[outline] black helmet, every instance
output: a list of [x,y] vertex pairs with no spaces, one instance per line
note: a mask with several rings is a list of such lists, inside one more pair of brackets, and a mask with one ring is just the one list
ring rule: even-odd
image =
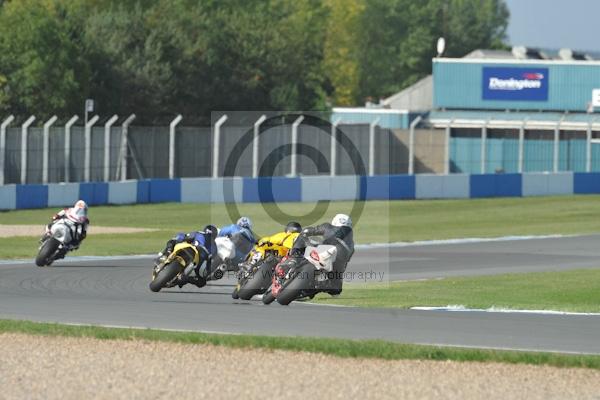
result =
[[218,228],[213,225],[208,224],[204,229],[204,233],[209,234],[210,234],[213,239],[218,236]]
[[286,225],[285,230],[286,233],[300,233],[302,229],[301,225],[297,222],[293,221],[291,222],[290,222]]

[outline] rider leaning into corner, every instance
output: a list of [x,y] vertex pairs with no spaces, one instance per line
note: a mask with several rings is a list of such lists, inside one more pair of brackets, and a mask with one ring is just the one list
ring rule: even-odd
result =
[[85,201],[81,200],[78,200],[73,207],[64,209],[55,214],[52,218],[52,220],[46,227],[45,235],[47,236],[51,235],[51,227],[57,222],[61,220],[66,220],[72,227],[71,229],[72,239],[69,244],[69,250],[76,250],[87,235],[87,229],[90,222],[88,218],[88,207]]
[[292,258],[290,260],[293,264],[303,257],[305,247],[310,244],[308,238],[312,236],[323,236],[322,244],[331,245],[337,247],[337,255],[333,264],[334,278],[330,280],[330,285],[327,292],[332,295],[338,295],[342,292],[343,274],[349,261],[354,253],[354,245],[352,223],[350,216],[343,214],[337,214],[330,223],[324,223],[318,226],[305,228],[294,244],[291,254]]
[[199,261],[194,270],[196,276],[183,276],[177,284],[180,288],[187,283],[191,283],[200,288],[206,285],[206,279],[200,276],[200,267],[205,261],[207,264],[206,268],[210,271],[210,266],[215,250],[214,240],[217,236],[218,230],[214,225],[207,225],[202,231],[194,231],[187,233],[180,232],[167,242],[165,249],[158,254],[157,263],[163,262],[171,253],[177,243],[187,242],[193,245],[197,250],[199,254]]
[[270,236],[262,237],[256,245],[255,250],[262,256],[271,251],[276,253],[280,256],[285,256],[292,247],[302,230],[301,226],[298,222],[292,221],[285,226],[284,231],[276,233]]
[[229,260],[233,265],[237,265],[243,261],[251,251],[256,242],[255,236],[252,230],[253,228],[253,224],[249,217],[242,217],[234,224],[224,226],[219,232],[218,237],[228,237],[233,243],[236,249],[236,253],[233,259]]
[[265,259],[272,253],[280,257],[286,256],[293,246],[302,229],[301,225],[298,222],[292,221],[285,226],[284,231],[273,234],[273,235],[261,238],[256,245],[245,263],[240,264],[240,267],[246,270],[252,269],[260,260]]
[[243,259],[250,251],[255,242],[254,235],[252,232],[252,223],[250,219],[246,217],[241,217],[236,224],[228,225],[219,230],[214,225],[207,225],[203,230],[186,233],[180,232],[167,242],[165,249],[159,253],[156,262],[159,263],[164,261],[173,250],[177,243],[187,242],[195,246],[199,253],[200,259],[194,270],[195,274],[187,276],[181,276],[180,281],[177,283],[180,288],[187,283],[191,283],[200,288],[206,285],[206,278],[200,275],[200,268],[205,261],[207,274],[211,272],[211,267],[212,261],[216,253],[215,239],[218,237],[229,237],[235,245],[236,251],[236,256],[233,263],[239,258]]

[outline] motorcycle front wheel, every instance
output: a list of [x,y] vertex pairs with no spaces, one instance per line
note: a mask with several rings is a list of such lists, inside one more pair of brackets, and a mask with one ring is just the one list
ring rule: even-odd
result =
[[54,261],[52,258],[60,246],[61,242],[53,237],[50,237],[43,243],[35,260],[36,265],[40,267],[48,266]]
[[250,300],[255,295],[263,293],[269,286],[272,279],[273,270],[272,269],[272,265],[268,263],[262,263],[259,268],[241,282],[241,285],[237,291],[239,298],[243,300]]
[[152,292],[158,292],[164,287],[172,280],[181,272],[181,265],[178,261],[173,261],[167,265],[159,271],[157,275],[148,286]]

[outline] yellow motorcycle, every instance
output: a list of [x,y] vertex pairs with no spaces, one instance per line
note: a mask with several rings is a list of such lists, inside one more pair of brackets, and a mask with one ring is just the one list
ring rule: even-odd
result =
[[149,286],[151,291],[155,292],[159,292],[162,288],[166,288],[175,286],[181,274],[185,274],[187,267],[195,267],[200,261],[200,254],[196,247],[187,242],[182,242],[176,244],[171,252],[166,259],[158,263],[155,267],[152,274],[152,280]]

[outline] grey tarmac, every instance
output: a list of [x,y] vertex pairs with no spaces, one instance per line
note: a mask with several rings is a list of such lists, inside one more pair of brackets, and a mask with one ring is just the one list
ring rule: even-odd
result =
[[[600,316],[581,316],[470,312],[466,313],[456,312],[336,307],[297,303],[285,308],[276,304],[265,306],[259,301],[235,301],[230,296],[235,281],[230,276],[199,289],[188,286],[151,293],[148,288],[151,271],[151,257],[114,257],[109,259],[75,258],[59,262],[49,268],[37,268],[30,262],[3,262],[0,266],[0,318],[53,322],[243,334],[325,337],[357,339],[381,339],[409,343],[575,353],[600,354]],[[600,267],[600,235],[544,239],[380,248],[359,250],[348,269],[351,273],[378,276],[383,272],[386,280],[401,280],[518,272],[546,271]]]

